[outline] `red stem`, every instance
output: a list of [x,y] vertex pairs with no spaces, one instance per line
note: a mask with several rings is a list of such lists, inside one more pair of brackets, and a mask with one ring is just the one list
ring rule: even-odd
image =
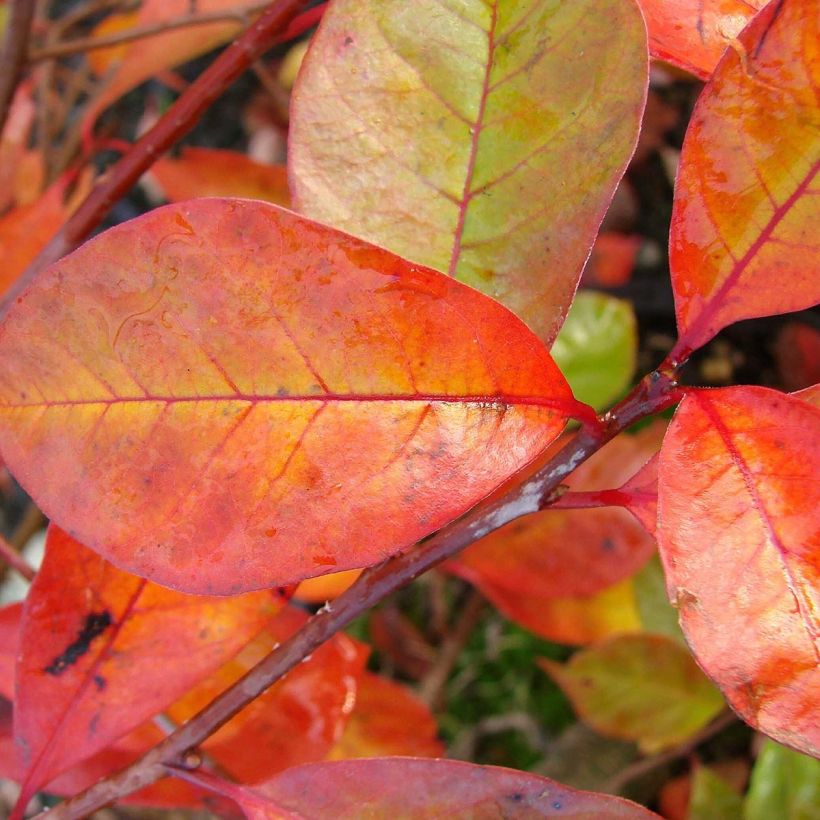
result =
[[11,288],[3,301],[2,312],[27,288],[37,273],[75,248],[98,226],[114,205],[151,166],[156,159],[190,131],[202,115],[245,70],[276,43],[286,39],[289,24],[296,26],[294,19],[307,4],[308,0],[274,0],[256,22],[221,54],[187,89],[158,121],[108,172]]
[[17,85],[24,69],[30,33],[37,0],[12,0],[6,30],[0,62],[0,135],[3,130]]
[[14,548],[5,538],[0,537],[0,560],[3,560],[12,568],[28,581],[33,581],[36,574],[36,572]]
[[674,373],[656,371],[645,378],[596,428],[584,427],[563,449],[532,475],[520,474],[511,489],[478,505],[459,519],[421,542],[414,548],[365,571],[353,585],[335,601],[321,610],[297,633],[277,647],[255,667],[190,720],[128,768],[48,811],[48,820],[76,820],[167,775],[168,767],[185,768],[186,755],[270,686],[356,618],[380,601],[439,563],[450,558],[482,537],[519,517],[542,509],[550,503],[554,491],[575,468],[635,421],[664,409],[674,402],[677,392]]

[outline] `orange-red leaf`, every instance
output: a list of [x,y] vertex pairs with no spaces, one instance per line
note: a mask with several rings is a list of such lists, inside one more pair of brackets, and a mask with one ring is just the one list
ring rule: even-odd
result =
[[645,465],[620,488],[623,497],[622,504],[627,509],[640,521],[648,532],[654,536],[656,534],[657,518],[658,457],[657,452]]
[[304,820],[329,817],[347,820],[364,817],[375,818],[399,817],[408,820],[437,817],[512,818],[569,817],[578,820],[647,820],[658,816],[642,807],[617,797],[572,789],[549,779],[521,771],[454,761],[405,758],[379,758],[370,760],[329,762],[296,767],[252,791],[208,776],[195,775],[192,779],[233,799],[243,808],[247,817],[255,820],[289,818]]
[[572,2],[459,0],[458,4],[424,0],[333,0],[311,44],[293,91],[289,159],[294,200],[300,211],[388,247],[401,255],[452,275],[507,304],[547,342],[552,342],[561,326],[605,210],[635,146],[645,96],[648,62],[643,21],[634,3],[622,0],[576,0]]
[[650,49],[653,56],[683,68],[704,79],[710,76],[727,46],[731,44],[745,25],[768,0],[639,0],[647,23]]
[[438,727],[428,707],[414,696],[406,687],[398,683],[365,671],[359,681],[356,696],[356,702],[342,735],[327,757],[334,760],[395,755],[440,757],[444,752],[444,746],[437,738]]
[[271,593],[261,592],[230,598],[193,597],[171,591],[121,571],[53,526],[49,531],[45,559],[27,598],[21,634],[15,713],[15,731],[27,771],[27,785],[34,790],[51,780],[54,776],[105,747],[158,712],[233,655],[269,622],[281,605]]
[[243,200],[202,199],[159,209],[98,236],[44,272],[11,309],[0,331],[0,440],[4,461],[51,519],[121,567],[185,591],[227,594],[292,582],[305,577],[376,563],[456,517],[528,462],[554,438],[576,405],[565,381],[538,339],[504,307],[445,275],[406,262],[388,252],[268,204]]
[[242,153],[227,150],[192,147],[185,147],[179,157],[162,157],[152,166],[151,171],[169,201],[180,201],[196,197],[227,196],[257,199],[288,207],[290,202],[286,168],[282,165],[267,165],[254,161]]
[[[647,534],[643,526],[625,511],[616,507],[595,509],[549,509],[519,519],[503,527],[467,549],[447,566],[483,590],[485,583],[508,591],[509,595],[541,601],[551,597],[590,596],[632,575],[649,559],[655,548],[654,540]],[[660,424],[646,428],[635,436],[620,436],[603,448],[574,472],[567,482],[571,489],[591,491],[617,487],[628,478],[659,448],[664,427]]]
[[15,669],[18,651],[18,639],[23,605],[19,603],[14,603],[0,608],[0,695],[10,700],[14,698]]
[[679,606],[682,628],[699,662],[743,718],[781,742],[813,755],[820,754],[820,533],[818,518],[820,503],[820,410],[801,400],[763,388],[739,387],[690,393],[680,405],[664,441],[659,464],[659,541],[671,600]]
[[682,356],[704,344],[725,326],[741,319],[787,312],[811,306],[820,298],[820,245],[817,232],[818,200],[817,175],[820,168],[820,49],[820,20],[816,0],[775,0],[739,36],[739,45],[725,55],[697,104],[685,140],[677,182],[670,243],[670,261],[680,339],[673,355]]

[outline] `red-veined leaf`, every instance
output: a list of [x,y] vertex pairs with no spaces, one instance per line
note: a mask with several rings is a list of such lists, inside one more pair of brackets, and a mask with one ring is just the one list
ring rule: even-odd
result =
[[50,518],[121,567],[188,592],[227,594],[292,582],[306,577],[379,562],[456,517],[543,450],[578,406],[542,343],[505,308],[445,275],[407,263],[388,252],[260,201],[204,199],[161,208],[99,236],[47,270],[12,307],[0,332],[0,444],[5,462]]
[[572,3],[465,0],[456,6],[431,0],[336,0],[329,7],[307,53],[293,92],[289,160],[294,200],[302,212],[388,247],[401,255],[443,271],[501,300],[549,343],[561,326],[602,218],[635,145],[646,90],[647,58],[644,26],[636,6],[623,0],[576,0]]
[[744,719],[781,742],[811,754],[820,755],[820,619],[820,529],[817,522],[820,499],[820,411],[802,400],[759,387],[737,387],[689,393],[678,409],[662,446],[659,465],[659,544],[667,578],[670,599],[679,607],[682,628],[700,664],[724,692],[731,705]]
[[265,627],[282,604],[273,593],[261,592],[230,598],[194,597],[171,591],[119,570],[53,526],[49,529],[45,559],[29,593],[22,622],[15,711],[15,732],[26,767],[26,791],[35,790],[71,766],[103,748],[160,711],[228,659]]
[[[649,559],[655,548],[654,541],[632,516],[616,506],[596,509],[549,509],[523,517],[503,527],[462,552],[447,567],[483,590],[486,584],[507,590],[511,595],[541,601],[551,597],[590,596],[632,575]],[[660,446],[664,428],[662,423],[646,428],[634,436],[621,436],[613,440],[578,468],[566,482],[571,489],[591,491],[616,487],[631,476]]]
[[650,50],[653,56],[683,68],[703,79],[708,79],[727,46],[731,44],[746,24],[768,0],[639,0],[647,23]]
[[184,147],[179,157],[162,157],[151,167],[151,173],[156,179],[168,200],[179,201],[195,197],[228,196],[263,200],[286,207],[290,204],[286,167],[279,165],[267,165],[254,161],[244,154],[234,151],[194,147]]
[[680,339],[672,355],[681,357],[704,344],[725,326],[739,320],[796,310],[813,305],[820,297],[820,248],[816,226],[818,216],[816,179],[820,162],[820,57],[816,45],[820,37],[820,16],[816,0],[775,0],[740,34],[738,50],[728,51],[697,103],[687,132],[678,175],[670,241],[670,261]]
[[704,726],[725,707],[723,698],[698,667],[688,650],[672,638],[661,635],[638,634],[619,636],[580,650],[565,665],[541,658],[538,662],[567,694],[581,718],[600,733],[637,742],[647,754],[684,741]]
[[618,797],[575,790],[549,779],[525,772],[448,760],[428,760],[409,758],[377,758],[366,760],[328,762],[297,767],[252,790],[200,773],[186,776],[199,785],[210,788],[236,801],[250,818],[264,820],[283,817],[310,820],[314,818],[402,818],[408,820],[436,817],[514,818],[569,817],[578,820],[600,820],[606,818],[629,820],[647,820],[658,816],[642,807]]
[[356,758],[401,755],[420,757],[441,757],[445,751],[443,745],[437,738],[438,727],[428,707],[414,696],[408,688],[396,682],[365,671],[359,681],[355,706],[348,720],[343,733],[328,755],[328,759],[337,760]]

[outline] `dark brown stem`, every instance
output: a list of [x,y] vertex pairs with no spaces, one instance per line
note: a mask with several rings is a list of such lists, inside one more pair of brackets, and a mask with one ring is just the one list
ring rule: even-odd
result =
[[629,783],[665,764],[686,756],[692,752],[701,744],[710,739],[738,720],[734,712],[726,711],[705,727],[683,743],[670,749],[639,760],[623,769],[606,783],[602,791],[611,794],[618,794]]
[[3,302],[2,313],[21,294],[40,271],[72,250],[96,228],[113,206],[154,162],[157,158],[191,130],[203,114],[251,64],[281,39],[287,39],[294,32],[287,27],[305,7],[309,0],[274,0],[256,22],[224,51],[188,88],[150,130],[109,171],[10,289]]
[[28,581],[32,581],[37,573],[14,548],[5,538],[0,537],[0,560],[4,561],[12,568]]
[[0,135],[3,130],[15,91],[25,65],[31,26],[35,12],[36,0],[12,0],[7,24],[6,33],[0,58]]
[[531,475],[518,475],[505,491],[480,504],[458,519],[409,550],[365,571],[350,588],[331,604],[326,605],[298,632],[277,647],[254,668],[184,725],[128,768],[49,811],[47,820],[76,820],[163,777],[169,767],[185,768],[185,756],[273,684],[310,655],[335,634],[383,599],[479,539],[521,516],[541,510],[548,504],[555,488],[584,461],[636,420],[660,411],[674,402],[676,394],[674,373],[656,371],[642,381],[604,420],[597,428],[585,427],[559,452]]

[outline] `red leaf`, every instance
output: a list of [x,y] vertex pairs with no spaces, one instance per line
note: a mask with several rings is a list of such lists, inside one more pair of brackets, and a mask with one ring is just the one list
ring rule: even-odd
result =
[[50,518],[124,569],[186,591],[227,594],[288,583],[309,576],[376,563],[457,517],[545,448],[578,405],[542,344],[520,321],[496,302],[441,274],[406,262],[388,252],[260,201],[204,199],[162,208],[106,232],[47,270],[12,307],[0,331],[0,443],[5,462]]
[[623,497],[621,504],[639,520],[650,534],[656,536],[657,522],[658,453],[656,453],[641,469],[620,488]]
[[678,66],[706,80],[714,69],[727,46],[732,43],[743,27],[768,0],[639,0],[648,27],[650,50],[653,56]]
[[18,646],[18,640],[23,607],[22,603],[13,603],[0,608],[0,695],[10,700],[14,699],[15,667],[17,662]]
[[799,399],[758,387],[740,387],[690,393],[680,404],[663,444],[659,465],[659,542],[671,599],[679,608],[682,628],[700,664],[721,689],[735,710],[747,721],[779,741],[810,754],[820,755],[820,621],[820,530],[817,525],[820,496],[820,410]]
[[290,202],[286,167],[282,166],[265,165],[235,151],[190,147],[185,147],[178,158],[162,157],[150,169],[169,201],[179,201],[195,197],[228,196],[259,199],[289,208]]
[[411,820],[434,817],[500,817],[509,818],[568,817],[584,820],[603,818],[642,820],[658,816],[642,807],[618,797],[575,790],[543,777],[509,769],[443,760],[424,760],[409,758],[379,758],[367,760],[331,762],[297,767],[252,790],[201,774],[183,776],[205,787],[209,787],[236,801],[250,818],[331,818],[399,817]]
[[268,591],[231,598],[188,597],[122,572],[53,526],[49,531],[45,559],[27,598],[21,633],[21,653],[17,671],[16,734],[27,768],[26,789],[35,790],[75,763],[89,757],[163,709],[236,652],[268,623],[281,604]]
[[816,229],[818,189],[815,182],[820,164],[820,108],[816,103],[820,88],[820,57],[815,46],[820,38],[820,19],[815,2],[775,0],[740,34],[738,49],[727,52],[696,105],[684,143],[677,183],[670,241],[670,262],[680,340],[671,356],[680,358],[704,344],[725,326],[739,320],[796,310],[813,305],[820,297],[820,248]]

